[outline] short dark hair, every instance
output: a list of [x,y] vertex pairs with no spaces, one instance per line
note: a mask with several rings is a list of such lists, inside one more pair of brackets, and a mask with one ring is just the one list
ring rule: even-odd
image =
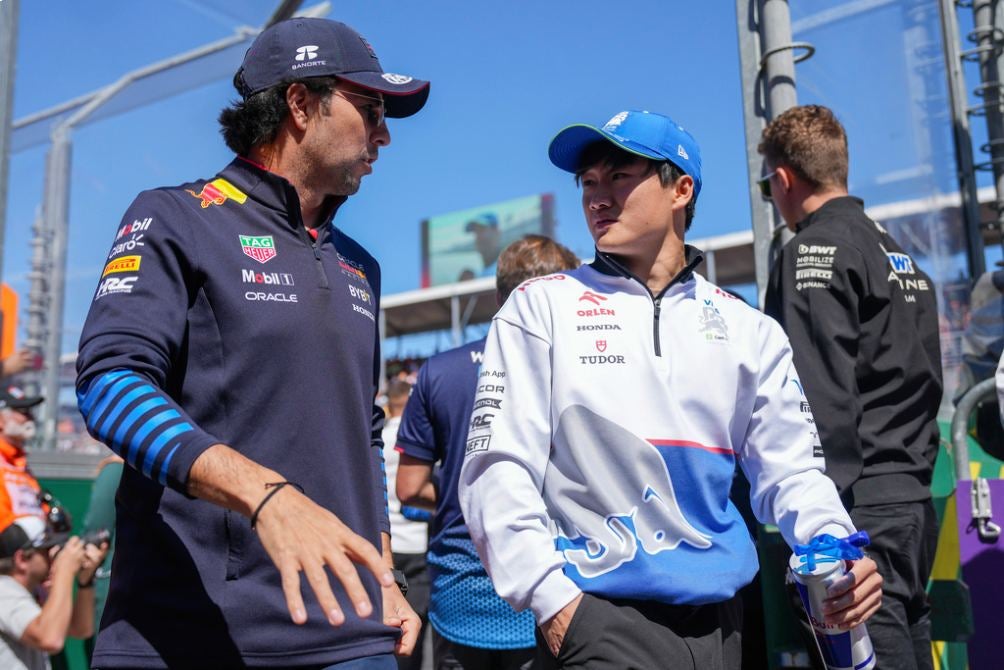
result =
[[496,286],[500,301],[504,303],[512,292],[523,282],[532,278],[577,268],[581,263],[578,257],[566,247],[545,235],[527,235],[506,247],[499,255],[496,274]]
[[316,77],[284,81],[272,87],[251,95],[247,99],[235,101],[221,111],[218,118],[221,133],[227,146],[238,155],[247,156],[253,147],[271,142],[275,139],[282,124],[289,112],[286,97],[287,88],[294,83],[301,83],[310,91],[320,96],[322,113],[327,113],[327,105],[338,81],[337,77]]
[[[581,177],[587,170],[596,165],[600,164],[609,169],[625,166],[641,160],[647,163],[646,176],[654,172],[658,173],[661,185],[665,188],[679,180],[686,173],[676,165],[668,161],[658,161],[625,151],[610,142],[600,140],[584,148],[579,159],[579,164],[575,174],[575,182],[578,187],[581,182]],[[689,230],[696,211],[697,194],[695,190],[685,209],[685,231]]]
[[845,130],[830,108],[818,105],[805,105],[790,108],[769,123],[763,133],[758,149],[772,169],[782,166],[788,167],[815,189],[822,187],[836,187],[846,189],[848,174],[848,150]]
[[404,398],[407,399],[410,394],[412,386],[408,381],[400,379],[393,379],[388,382],[387,391],[387,395],[389,400]]

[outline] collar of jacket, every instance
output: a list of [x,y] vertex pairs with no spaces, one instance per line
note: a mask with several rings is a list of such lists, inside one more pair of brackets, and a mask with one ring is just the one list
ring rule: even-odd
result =
[[[294,227],[303,227],[299,197],[294,186],[283,177],[268,170],[264,167],[242,156],[238,156],[218,174],[237,187],[258,203],[268,208],[284,214],[289,224]],[[329,227],[339,207],[347,200],[347,196],[338,196],[328,195],[323,203],[322,224],[317,227],[322,230]]]
[[864,216],[864,205],[863,200],[853,196],[848,195],[833,198],[827,201],[821,206],[810,214],[804,219],[796,224],[796,232],[800,232],[817,221],[822,212],[823,215],[845,213],[855,213]]
[[[595,256],[590,266],[598,272],[611,276],[618,276],[630,279],[639,283],[651,294],[646,283],[632,273],[612,255],[595,249]],[[692,276],[695,270],[703,261],[703,252],[699,249],[690,245],[684,245],[685,253],[685,265],[677,275],[659,292],[659,296],[663,295],[674,285],[688,281]]]

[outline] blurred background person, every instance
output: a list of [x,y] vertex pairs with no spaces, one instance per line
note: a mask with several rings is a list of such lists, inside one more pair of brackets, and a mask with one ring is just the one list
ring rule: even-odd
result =
[[400,421],[413,386],[403,379],[395,378],[388,383],[387,391],[386,418],[382,434],[387,485],[388,505],[391,528],[391,545],[394,567],[405,575],[407,586],[406,598],[422,621],[422,629],[411,656],[397,658],[399,670],[422,670],[429,596],[429,579],[426,561],[426,552],[428,544],[428,524],[424,521],[411,520],[404,515],[415,517],[414,511],[402,510],[402,505],[396,494],[395,484],[400,456],[395,447]]
[[[0,534],[0,668],[7,670],[47,670],[50,666],[48,655],[61,652],[67,636],[86,638],[93,635],[94,575],[107,550],[107,545],[86,544],[80,538],[52,532],[40,518],[27,515],[12,522]],[[39,603],[37,597],[45,586],[44,602]],[[74,598],[74,580],[78,589]]]

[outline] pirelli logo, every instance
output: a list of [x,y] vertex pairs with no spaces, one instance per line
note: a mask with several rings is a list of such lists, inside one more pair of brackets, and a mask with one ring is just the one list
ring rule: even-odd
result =
[[102,277],[115,273],[130,272],[135,272],[139,270],[141,262],[141,256],[136,255],[132,255],[119,258],[107,263],[102,273]]

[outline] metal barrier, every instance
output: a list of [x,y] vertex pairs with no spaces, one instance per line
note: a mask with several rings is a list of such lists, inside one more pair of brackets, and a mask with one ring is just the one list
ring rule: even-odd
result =
[[[951,426],[954,468],[957,483],[971,479],[969,462],[968,439],[969,418],[978,403],[997,394],[994,379],[987,379],[970,388],[957,403]],[[989,483],[986,478],[978,477],[973,479],[970,491],[970,498],[972,517],[972,524],[976,527],[980,540],[987,543],[995,542],[1001,534],[1001,527],[992,520],[992,506]]]

